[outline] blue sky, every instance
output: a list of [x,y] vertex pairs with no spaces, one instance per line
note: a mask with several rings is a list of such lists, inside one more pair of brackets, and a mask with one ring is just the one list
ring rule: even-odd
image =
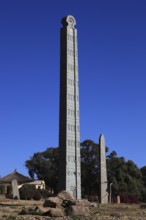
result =
[[123,156],[128,160],[133,160],[140,167],[146,165],[146,90],[145,81],[146,83],[146,0],[76,0],[72,1],[62,0],[0,0],[0,147],[1,151],[0,156],[0,176],[4,176],[16,169],[20,172],[27,175],[27,171],[25,167],[25,161],[31,157],[34,152],[43,151],[48,147],[53,146],[58,146],[59,106],[59,48],[61,21],[62,17],[68,15],[72,15],[76,18],[78,33],[79,65],[80,95],[80,118],[81,140],[90,139],[97,142],[101,133],[105,135],[107,145],[111,151],[116,150],[119,156]]

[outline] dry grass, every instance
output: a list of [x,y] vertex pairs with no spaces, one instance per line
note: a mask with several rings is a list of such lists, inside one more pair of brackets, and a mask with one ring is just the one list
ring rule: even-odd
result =
[[[91,212],[91,216],[97,216],[95,215],[106,216],[114,216],[118,215],[122,216],[126,216],[137,217],[135,216],[141,217],[139,216],[144,217],[144,215],[146,219],[146,209],[142,209],[139,203],[138,205],[132,204],[134,205],[126,204],[112,204],[102,205],[100,204],[96,206],[98,207],[92,207]],[[15,200],[7,199],[3,197],[0,197],[0,220],[7,216],[17,216],[18,214],[24,207],[29,208],[33,207],[34,205],[39,207],[41,210],[45,209],[43,206],[44,200],[37,201]]]
[[17,200],[7,199],[1,196],[0,199],[0,219],[1,219],[7,216],[17,216],[19,212],[24,208],[22,207],[33,207],[34,205],[38,206],[43,207],[44,200],[37,201],[21,200]]
[[111,215],[115,213],[120,214],[126,216],[139,216],[140,212],[142,213],[144,212],[141,208],[140,204],[108,204],[104,205],[99,205],[99,211],[101,215]]

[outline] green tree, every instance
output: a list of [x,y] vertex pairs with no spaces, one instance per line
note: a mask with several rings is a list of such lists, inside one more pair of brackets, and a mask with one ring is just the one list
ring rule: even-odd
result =
[[95,143],[91,140],[86,140],[81,143],[81,175],[82,191],[82,195],[85,195],[98,194],[99,180],[99,145]]
[[146,166],[145,166],[140,169],[142,174],[142,178],[144,183],[145,188],[146,186]]
[[[83,196],[92,195],[99,195],[99,144],[96,143],[91,140],[86,140],[81,143],[81,178],[82,190],[82,194]],[[106,152],[108,152],[108,147],[106,147]]]
[[1,182],[1,178],[0,180],[0,194],[3,194],[5,191],[5,187],[3,183]]
[[[118,157],[116,152],[113,151],[107,155],[107,164],[108,184],[112,183],[112,194],[115,196],[124,194],[127,195],[132,195],[137,197],[141,199],[146,199],[146,168],[145,167],[140,170],[134,163],[134,162],[130,160],[126,161],[124,157]],[[86,140],[81,143],[81,176],[82,196],[94,195],[98,195],[99,191],[99,145],[91,140]],[[51,147],[42,152],[38,152],[33,155],[29,160],[27,160],[25,164],[28,170],[31,177],[34,178],[43,179],[47,185],[55,190],[57,189],[58,179],[58,159],[59,149]],[[108,148],[106,148],[106,152],[108,152]],[[145,188],[143,182],[143,180],[145,183]]]
[[142,174],[142,179],[144,184],[144,188],[142,196],[144,202],[145,200],[146,202],[146,166],[145,166],[140,169]]
[[50,147],[52,148],[47,148],[45,151],[41,152],[34,153],[34,154],[30,159],[25,162],[25,165],[28,170],[30,176],[34,179],[36,178],[41,179],[45,181],[46,185],[56,190],[57,186],[58,178],[58,148],[56,148]]
[[127,182],[127,186],[128,184],[127,188],[129,193],[134,195],[140,198],[141,198],[144,188],[144,186],[142,178],[142,174],[140,170],[132,160],[128,160],[126,163],[127,167],[127,178],[129,174],[129,176],[130,176],[128,181]]
[[126,185],[124,181],[124,177],[126,169],[125,160],[123,157],[117,157],[117,153],[114,151],[107,156],[107,167],[108,181],[110,183],[108,184],[113,183],[112,188],[113,194],[116,196],[123,192],[127,191]]
[[130,160],[126,161],[125,161],[124,157],[117,157],[117,156],[116,152],[112,152],[107,158],[108,176],[108,181],[109,183],[113,183],[112,187],[112,191],[115,196],[122,194],[128,195],[132,195],[137,197],[140,199],[142,199],[142,195],[144,191],[144,187],[143,183],[142,176],[140,169],[135,165],[133,161]]

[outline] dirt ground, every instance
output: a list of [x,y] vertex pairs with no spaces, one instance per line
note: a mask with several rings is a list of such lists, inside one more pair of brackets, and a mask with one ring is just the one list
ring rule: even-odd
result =
[[4,196],[0,196],[0,219],[2,219],[9,216],[17,216],[24,207],[26,208],[36,206],[34,205],[41,207],[43,207],[44,200],[37,201],[21,200],[6,199]]
[[[98,204],[92,204],[91,209],[91,213],[90,218],[86,218],[88,219],[86,220],[91,219],[133,219],[133,217],[135,217],[134,219],[139,219],[141,220],[146,219],[146,205],[136,204],[108,204],[104,205]],[[36,201],[16,200],[7,199],[3,197],[0,197],[0,220],[7,219],[16,219],[16,217],[24,207],[27,208],[31,208],[34,206],[41,208],[41,210],[47,211],[48,208],[43,208],[43,206],[44,200]],[[108,218],[108,216],[111,216],[111,218]],[[121,218],[122,215],[125,218]],[[79,218],[73,218],[76,219],[81,219]],[[106,218],[101,218],[104,217]]]

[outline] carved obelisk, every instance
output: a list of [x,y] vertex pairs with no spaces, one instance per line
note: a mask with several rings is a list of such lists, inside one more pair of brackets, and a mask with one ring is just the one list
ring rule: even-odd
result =
[[78,72],[78,59],[77,36],[77,31],[74,26],[76,25],[76,21],[74,17],[69,15],[69,16],[63,18],[62,21],[63,27],[61,28],[60,39],[60,107],[59,142],[59,191],[64,190],[69,192],[77,199],[81,199],[81,179],[80,156],[80,135],[79,112],[79,105]]
[[100,202],[101,204],[105,204],[108,203],[108,199],[107,184],[108,186],[107,181],[107,174],[106,159],[106,154],[105,139],[103,134],[101,134],[99,138],[99,149],[100,155],[99,153],[100,157],[100,184],[99,182],[100,188]]

